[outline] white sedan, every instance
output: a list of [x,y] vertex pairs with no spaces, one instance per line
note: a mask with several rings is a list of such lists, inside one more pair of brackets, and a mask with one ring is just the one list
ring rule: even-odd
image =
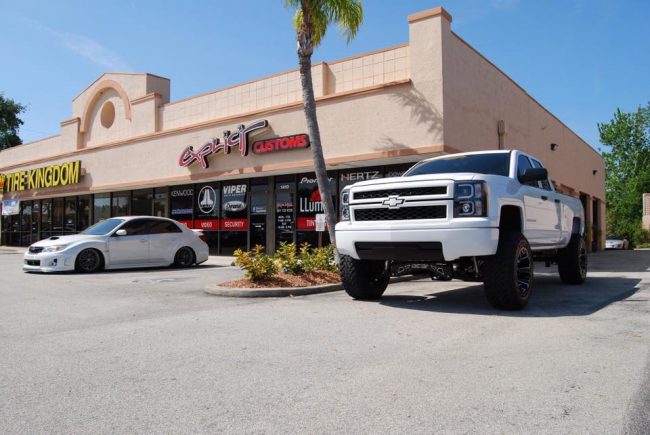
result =
[[76,235],[54,236],[40,241],[30,246],[24,255],[23,270],[43,272],[74,271],[89,273],[104,269],[132,268],[166,266],[187,267],[205,262],[208,258],[208,245],[201,239],[202,235],[171,219],[146,216],[133,216],[131,217],[117,217],[103,220]]

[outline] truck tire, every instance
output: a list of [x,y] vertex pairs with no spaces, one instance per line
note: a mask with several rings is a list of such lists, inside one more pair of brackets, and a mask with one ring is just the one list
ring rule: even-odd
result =
[[578,234],[573,234],[567,247],[559,250],[557,258],[558,269],[561,280],[565,283],[574,285],[583,283],[587,275],[587,267],[588,263],[586,241]]
[[526,238],[520,232],[501,232],[497,253],[486,260],[483,273],[484,277],[484,290],[489,303],[495,308],[505,310],[522,310],[527,304],[531,293],[534,268],[532,251]]
[[348,295],[355,299],[364,300],[371,300],[380,298],[384,292],[389,282],[389,276],[385,271],[384,262],[376,260],[358,260],[346,255],[342,255],[340,261],[340,272],[344,288]]

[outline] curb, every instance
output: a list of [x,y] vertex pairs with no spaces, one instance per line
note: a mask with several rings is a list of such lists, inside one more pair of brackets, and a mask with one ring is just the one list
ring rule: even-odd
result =
[[[301,296],[338,291],[343,289],[342,283],[304,287],[263,288],[235,288],[223,287],[216,285],[207,286],[203,291],[210,295],[224,297],[257,298],[264,297],[276,297]],[[389,283],[395,283],[422,279],[423,275],[405,275],[407,276],[392,277]]]
[[330,284],[305,287],[262,288],[232,288],[217,286],[209,286],[204,289],[205,293],[216,296],[229,297],[251,298],[268,297],[277,297],[300,296],[337,291],[343,289],[342,283]]

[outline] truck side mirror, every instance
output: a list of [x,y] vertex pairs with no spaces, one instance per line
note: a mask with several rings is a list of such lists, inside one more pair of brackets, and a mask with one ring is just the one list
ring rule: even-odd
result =
[[530,182],[541,181],[548,179],[548,173],[547,169],[543,168],[527,168],[522,175],[518,177],[519,181],[523,184]]

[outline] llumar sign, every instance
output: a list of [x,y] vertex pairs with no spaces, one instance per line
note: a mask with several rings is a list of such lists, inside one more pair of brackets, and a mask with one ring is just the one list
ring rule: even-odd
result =
[[79,183],[81,169],[80,161],[73,161],[54,165],[10,173],[0,175],[1,181],[4,188],[4,192],[20,191],[36,189],[49,188],[74,184]]
[[254,131],[263,129],[268,127],[268,120],[259,120],[247,126],[241,124],[234,133],[228,130],[223,132],[223,142],[218,138],[213,138],[212,141],[206,143],[195,152],[192,146],[188,146],[182,153],[179,159],[179,165],[184,167],[188,166],[197,160],[204,169],[209,167],[207,156],[221,151],[225,154],[230,154],[231,148],[237,146],[242,156],[247,156],[249,151],[248,135]]

